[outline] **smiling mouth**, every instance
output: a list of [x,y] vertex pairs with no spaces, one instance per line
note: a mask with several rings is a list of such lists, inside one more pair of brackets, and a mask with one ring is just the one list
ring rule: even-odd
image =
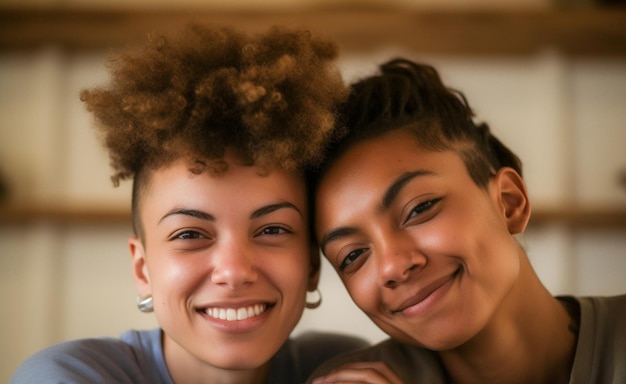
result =
[[210,307],[202,311],[210,317],[221,320],[232,321],[239,321],[248,319],[253,317],[258,316],[265,312],[267,308],[267,304],[257,304],[238,308]]
[[427,300],[433,293],[437,291],[446,284],[457,277],[461,273],[461,268],[460,268],[450,275],[445,276],[435,281],[419,291],[418,294],[409,299],[404,302],[396,309],[391,312],[394,313],[399,313],[404,311],[410,308],[415,306],[419,306]]

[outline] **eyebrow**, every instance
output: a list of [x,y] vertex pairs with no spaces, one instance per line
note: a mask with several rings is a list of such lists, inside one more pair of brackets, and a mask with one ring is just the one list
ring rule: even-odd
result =
[[[216,221],[216,219],[213,215],[199,210],[191,209],[178,208],[174,208],[165,214],[159,221],[160,224],[164,219],[170,216],[177,215],[183,215],[192,217],[208,221]],[[288,202],[272,204],[260,208],[254,211],[250,216],[251,219],[255,219],[273,212],[280,209],[287,208],[291,208],[298,212],[302,216],[303,216],[302,212],[298,207],[293,204]]]
[[280,209],[289,208],[293,209],[298,212],[300,216],[304,217],[304,216],[300,209],[295,205],[291,203],[287,202],[281,202],[283,203],[272,204],[262,207],[254,211],[250,216],[251,219],[255,219],[273,212]]
[[216,221],[215,217],[208,213],[199,210],[179,208],[174,208],[165,214],[159,221],[159,224],[168,217],[175,215],[183,215],[201,219],[209,221]]
[[404,173],[392,182],[383,195],[381,207],[383,211],[387,210],[391,205],[401,191],[403,187],[415,178],[428,175],[433,175],[434,173],[430,171],[422,170],[415,170],[417,171],[407,172]]

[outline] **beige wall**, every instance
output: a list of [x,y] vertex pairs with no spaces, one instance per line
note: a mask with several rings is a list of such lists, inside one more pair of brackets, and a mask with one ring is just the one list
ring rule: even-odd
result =
[[[626,206],[626,191],[617,181],[617,174],[626,168],[625,142],[626,59],[568,59],[553,50],[522,57],[486,57],[426,56],[391,46],[383,50],[356,55],[346,52],[339,63],[347,80],[372,72],[375,64],[399,54],[436,64],[447,82],[465,92],[480,118],[489,122],[495,132],[524,159],[527,184],[536,207],[591,205]],[[42,221],[29,224],[0,224],[0,382],[6,382],[20,361],[38,349],[55,342],[80,337],[117,335],[125,329],[155,327],[153,316],[140,314],[134,306],[135,292],[131,279],[130,264],[126,243],[131,228],[121,223],[64,224]],[[76,96],[81,88],[102,83],[106,78],[103,53],[65,53],[54,46],[25,53],[3,53],[0,58],[0,169],[11,183],[15,202],[59,202],[128,205],[129,184],[114,189],[110,183],[107,159],[89,127],[90,120]],[[626,292],[626,230],[572,229],[566,225],[555,223],[531,228],[522,240],[540,275],[554,294],[613,294]],[[361,334],[375,342],[384,336],[356,310],[329,265],[324,262],[321,289],[325,301],[320,309],[307,310],[297,330],[324,329]]]

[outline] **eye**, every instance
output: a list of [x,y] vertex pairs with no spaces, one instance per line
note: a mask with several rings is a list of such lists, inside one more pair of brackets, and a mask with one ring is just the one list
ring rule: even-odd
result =
[[361,248],[352,251],[347,254],[340,263],[339,268],[340,272],[346,272],[346,269],[352,270],[356,267],[360,257],[368,250],[365,248]]
[[443,199],[439,198],[435,198],[437,199],[432,199],[421,203],[416,206],[410,211],[405,223],[409,221],[409,220],[418,216],[422,216],[428,212],[439,203]]
[[200,228],[191,228],[181,228],[170,236],[168,240],[170,249],[174,252],[185,253],[185,254],[199,252],[208,248],[214,244],[215,240],[211,232],[206,229]]
[[264,236],[262,235],[275,236],[285,234],[293,233],[292,231],[284,227],[275,225],[272,225],[264,227],[257,233],[256,237],[257,236]]
[[179,239],[182,240],[199,239],[206,238],[206,236],[205,236],[200,233],[196,231],[190,230],[185,230],[183,231],[178,233],[174,235],[172,239],[175,240]]

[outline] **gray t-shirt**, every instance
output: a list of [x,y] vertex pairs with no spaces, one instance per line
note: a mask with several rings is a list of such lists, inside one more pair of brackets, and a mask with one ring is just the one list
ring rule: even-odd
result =
[[576,298],[580,306],[580,325],[577,348],[570,380],[570,384],[577,384],[581,383],[590,384],[606,383],[621,384],[626,383],[626,295],[608,297],[588,297]]
[[[94,383],[173,384],[164,360],[161,339],[161,329],[139,331],[131,330],[123,333],[119,338],[105,338],[83,339],[66,342],[49,347],[33,355],[20,366],[10,381],[11,384],[58,383],[90,384]],[[310,332],[288,340],[271,360],[270,377],[268,382],[286,384],[303,383],[311,372],[322,363],[333,356],[367,346],[367,342],[359,338],[338,334]]]
[[[574,363],[571,371],[570,384],[626,384],[626,295],[610,297],[563,297],[559,299],[577,302],[580,308],[580,327]],[[444,367],[440,363],[435,352],[422,348],[410,346],[389,339],[371,347],[335,358],[324,364],[309,379],[321,376],[346,363],[360,361],[384,361],[397,373],[404,383],[444,383],[448,382]]]

